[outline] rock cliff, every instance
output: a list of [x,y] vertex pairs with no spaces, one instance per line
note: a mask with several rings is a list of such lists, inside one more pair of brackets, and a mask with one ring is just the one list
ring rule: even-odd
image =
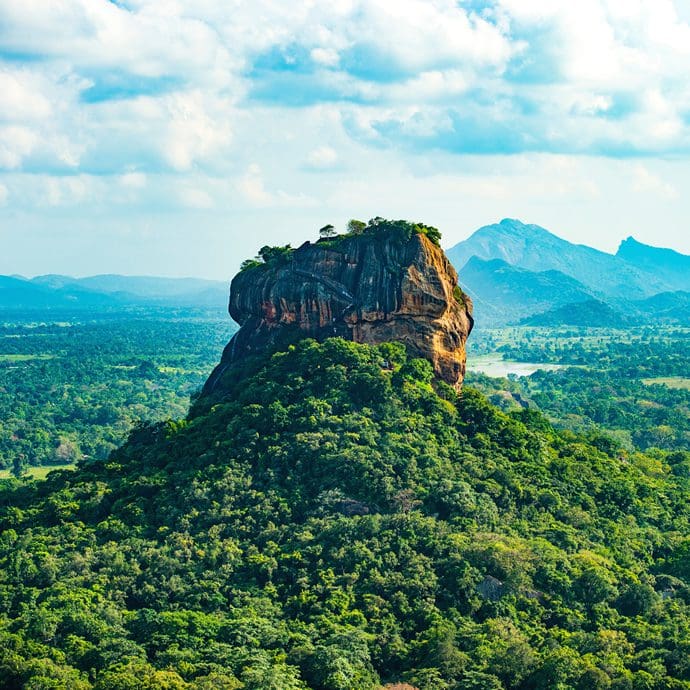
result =
[[456,272],[439,246],[421,233],[402,238],[381,233],[343,236],[302,245],[263,264],[257,264],[240,272],[231,283],[229,313],[241,327],[225,349],[221,362],[208,380],[203,392],[210,393],[222,387],[222,378],[235,362],[261,351],[276,350],[299,339],[310,337],[319,340],[336,336],[362,343],[374,344],[389,341],[401,341],[414,355],[428,359],[443,380],[456,387],[461,385],[465,371],[465,343],[473,324],[470,299],[458,288]]

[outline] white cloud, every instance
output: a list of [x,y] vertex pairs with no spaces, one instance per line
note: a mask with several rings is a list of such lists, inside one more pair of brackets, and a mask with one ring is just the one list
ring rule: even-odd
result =
[[6,68],[0,70],[0,91],[3,95],[3,105],[0,114],[0,118],[7,121],[25,120],[42,120],[52,116],[53,108],[50,100],[42,90],[41,85],[36,83],[37,75],[28,70],[10,70]]
[[167,100],[168,118],[167,135],[163,142],[163,155],[175,170],[188,170],[196,160],[205,158],[223,151],[230,143],[232,136],[229,124],[223,121],[223,116],[228,112],[224,109],[225,103],[215,98],[209,98],[199,90],[182,94],[176,94]]
[[660,176],[653,173],[643,164],[636,164],[631,171],[633,192],[651,193],[667,200],[674,200],[678,198],[679,194],[677,188],[673,185],[663,180]]
[[311,50],[310,55],[313,61],[321,65],[324,65],[328,67],[335,67],[339,62],[340,58],[338,52],[332,48],[319,47]]
[[[683,186],[664,168],[664,159],[685,162],[690,154],[690,14],[671,0],[472,0],[334,0],[330,2],[229,2],[222,0],[80,0],[0,2],[0,54],[14,57],[0,61],[0,161],[6,213],[19,209],[52,227],[52,216],[93,212],[127,220],[145,213],[152,232],[165,233],[162,213],[240,214],[277,218],[291,215],[317,228],[323,206],[323,223],[371,213],[420,218],[447,228],[460,207],[481,223],[479,205],[540,222],[523,209],[563,208],[568,201],[609,213],[604,201],[613,186],[619,206],[631,195],[650,208],[673,199],[681,207]],[[640,205],[628,218],[645,217]],[[301,210],[280,216],[285,207]]]
[[0,166],[10,170],[19,168],[25,157],[35,148],[38,138],[36,134],[29,128],[16,125],[11,125],[4,127],[0,127]]
[[97,183],[93,179],[85,175],[77,176],[53,177],[44,177],[40,186],[42,193],[41,203],[52,207],[78,205],[90,200],[94,195],[94,187]]
[[183,205],[189,208],[198,209],[209,209],[214,206],[214,202],[210,194],[205,190],[197,188],[184,188],[180,190],[180,199]]
[[306,159],[307,167],[317,170],[325,170],[330,169],[336,166],[339,160],[337,152],[332,148],[328,146],[321,146],[310,151]]
[[265,206],[271,204],[273,200],[272,195],[268,193],[265,188],[260,166],[254,163],[250,165],[245,174],[237,181],[237,188],[244,198],[248,203],[258,206]]
[[[297,106],[285,116],[298,125],[306,110],[330,99],[350,123],[350,136],[379,145],[447,148],[452,151],[574,151],[612,155],[689,150],[690,85],[686,78],[690,47],[690,28],[670,0],[552,0],[487,0],[485,12],[473,12],[453,0],[342,0],[332,3],[294,3],[288,7],[270,0],[232,4],[216,0],[134,0],[117,4],[103,0],[64,0],[59,3],[27,0],[21,3],[0,3],[0,49],[42,59],[0,64],[0,91],[4,96],[0,142],[0,165],[6,169],[63,170],[122,173],[129,169],[187,171],[203,168],[232,172],[251,160],[250,145],[233,137],[240,117],[253,117],[259,101],[275,105],[295,98]],[[279,129],[255,133],[260,138],[281,136]]]
[[130,189],[142,189],[146,187],[147,183],[147,177],[144,173],[138,172],[128,172],[119,176],[119,183],[122,187]]

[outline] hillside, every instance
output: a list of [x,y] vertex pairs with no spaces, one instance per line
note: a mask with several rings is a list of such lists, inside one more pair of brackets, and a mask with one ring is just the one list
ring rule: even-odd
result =
[[560,326],[565,325],[583,327],[593,327],[620,328],[626,324],[626,320],[621,313],[617,312],[608,305],[598,300],[590,299],[583,301],[570,303],[525,318],[521,321],[521,325],[541,326]]
[[676,323],[684,325],[690,324],[690,292],[677,291],[657,294],[645,300],[636,302],[633,306],[640,314],[645,315],[649,320],[654,319],[663,322]]
[[629,237],[620,243],[616,256],[641,269],[661,277],[673,290],[690,291],[690,256],[682,254],[671,249],[650,246],[639,242],[632,237]]
[[53,288],[18,277],[6,276],[0,276],[0,308],[7,309],[30,309],[85,308],[110,307],[119,304],[119,300],[115,297],[83,288],[78,285],[63,285]]
[[685,630],[690,626],[687,493],[690,459],[684,452],[663,456],[629,455],[604,438],[588,442],[567,432],[557,433],[532,410],[506,416],[468,388],[459,399],[448,386],[432,383],[432,367],[424,360],[408,360],[401,345],[365,346],[334,339],[319,344],[309,340],[263,361],[251,375],[239,371],[224,401],[190,419],[144,427],[106,461],[91,463],[33,486],[7,482],[2,492],[0,674],[4,687],[59,688],[244,688],[248,690],[373,690],[383,683],[405,681],[423,690],[485,688],[689,687]]
[[634,265],[619,256],[614,256],[587,246],[573,244],[536,225],[523,223],[513,219],[504,219],[500,223],[482,227],[467,239],[447,250],[448,257],[462,275],[465,264],[474,256],[485,260],[500,259],[511,265],[532,271],[556,270],[580,282],[595,296],[616,302],[640,299],[671,289],[671,285],[661,276]]
[[525,317],[570,303],[592,299],[592,291],[576,280],[559,271],[532,271],[514,266],[501,259],[484,260],[474,256],[465,264],[460,272],[460,281],[463,288],[472,298],[477,323],[484,327],[516,322]]
[[[686,630],[690,629],[689,454],[684,451],[629,452],[606,435],[557,431],[534,409],[501,412],[476,391],[447,384],[435,370],[434,350],[411,341],[364,343],[326,336],[308,314],[320,314],[343,291],[328,276],[341,261],[356,273],[378,254],[392,260],[379,287],[396,309],[372,314],[381,321],[428,316],[428,325],[438,321],[439,304],[453,313],[467,303],[443,278],[445,265],[434,228],[380,219],[350,254],[339,237],[301,255],[287,248],[263,248],[259,260],[247,263],[230,303],[252,305],[259,285],[271,285],[268,296],[296,294],[296,302],[278,313],[267,298],[263,317],[242,322],[251,326],[241,342],[258,345],[237,358],[224,355],[219,385],[207,386],[187,418],[140,425],[123,446],[104,459],[84,459],[75,471],[51,474],[45,482],[0,481],[0,686],[30,690],[377,690],[403,683],[420,690],[690,689]],[[282,346],[262,332],[264,327],[281,328],[275,314],[285,314],[288,327],[301,314],[323,340],[300,339],[301,330],[284,329],[294,340]],[[316,282],[294,292],[294,277],[305,256],[323,259],[324,270],[305,277]],[[446,338],[442,321],[433,336]]]

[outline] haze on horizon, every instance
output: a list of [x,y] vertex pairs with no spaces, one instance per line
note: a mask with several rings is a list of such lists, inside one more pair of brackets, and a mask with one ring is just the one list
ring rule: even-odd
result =
[[82,274],[113,273],[227,278],[263,244],[298,244],[329,222],[342,229],[349,218],[383,216],[423,221],[441,228],[446,248],[467,237],[479,227],[510,216],[541,225],[565,239],[612,252],[625,237],[690,253],[690,85],[690,7],[680,0],[584,0],[575,4],[566,0],[342,0],[292,3],[171,0],[0,0],[0,274]]

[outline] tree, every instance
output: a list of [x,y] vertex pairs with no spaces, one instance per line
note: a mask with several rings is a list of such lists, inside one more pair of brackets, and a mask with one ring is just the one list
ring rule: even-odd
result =
[[350,219],[347,225],[347,229],[348,233],[355,235],[359,235],[363,233],[366,227],[366,223],[362,221],[355,219]]
[[268,264],[287,262],[292,252],[290,244],[282,246],[263,246],[258,253],[258,257]]
[[328,224],[319,229],[319,236],[322,238],[329,238],[333,237],[337,234],[335,228],[332,224]]
[[26,459],[23,453],[18,453],[14,455],[13,460],[12,473],[17,479],[21,478],[24,474],[26,470]]

